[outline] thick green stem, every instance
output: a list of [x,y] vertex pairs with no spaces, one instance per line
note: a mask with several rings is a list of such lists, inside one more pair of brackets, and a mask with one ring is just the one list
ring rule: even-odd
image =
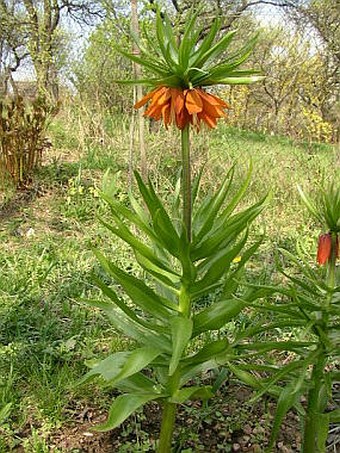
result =
[[317,445],[320,419],[320,413],[323,409],[320,406],[320,395],[324,381],[324,369],[326,361],[326,355],[323,346],[319,345],[320,353],[316,364],[314,364],[311,378],[312,386],[308,394],[308,404],[306,414],[303,446],[302,453],[322,453],[324,452],[319,450]]
[[182,158],[182,182],[183,204],[183,221],[186,228],[187,238],[190,243],[191,240],[191,218],[192,214],[191,185],[191,176],[190,153],[189,126],[188,124],[181,132]]
[[336,284],[335,280],[336,262],[336,249],[337,237],[337,233],[333,232],[331,234],[331,239],[332,243],[331,248],[331,255],[328,263],[327,276],[327,283],[329,287],[333,290],[335,288]]
[[[189,126],[186,126],[181,132],[182,166],[182,181],[183,213],[183,222],[185,227],[187,240],[191,242],[192,205],[191,184],[190,142],[189,137]],[[171,445],[175,422],[176,409],[177,405],[166,400],[163,407],[162,422],[158,449],[158,453],[171,453]],[[179,311],[186,317],[190,317],[190,294],[188,294],[186,285],[182,281],[182,287],[179,296]],[[179,374],[177,369],[174,374],[169,379],[168,386],[170,394],[174,394],[179,389]]]
[[163,410],[160,437],[158,449],[158,453],[171,453],[171,448],[172,438],[174,429],[176,412],[176,403],[165,402]]
[[[311,382],[312,386],[308,394],[308,404],[306,414],[303,449],[301,453],[323,453],[323,450],[320,450],[318,446],[318,438],[320,417],[324,409],[325,408],[320,406],[322,403],[321,394],[323,385],[325,385],[325,368],[327,361],[327,354],[326,345],[322,343],[322,338],[319,336],[319,353],[317,362],[314,364],[311,377]],[[328,307],[330,305],[334,289],[336,285],[335,279],[336,259],[336,248],[337,234],[332,231],[332,237],[331,256],[328,263],[327,276],[327,285],[329,288],[326,303]],[[323,311],[322,327],[327,329],[328,321],[328,311]],[[327,332],[324,332],[324,337],[327,337]]]

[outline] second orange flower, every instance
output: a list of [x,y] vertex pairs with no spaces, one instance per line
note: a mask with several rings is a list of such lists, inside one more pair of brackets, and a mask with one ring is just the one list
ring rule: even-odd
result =
[[179,129],[183,129],[190,123],[199,131],[202,120],[209,128],[214,128],[217,123],[217,119],[228,115],[224,110],[229,108],[229,105],[221,99],[207,92],[200,88],[183,89],[161,86],[150,92],[134,105],[136,109],[140,108],[150,101],[151,103],[143,114],[157,121],[162,119],[166,127],[174,123]]

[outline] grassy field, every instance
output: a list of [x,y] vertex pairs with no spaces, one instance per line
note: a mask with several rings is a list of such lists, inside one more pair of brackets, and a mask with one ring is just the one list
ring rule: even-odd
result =
[[[101,272],[90,249],[90,243],[107,252],[124,268],[134,270],[136,265],[128,249],[110,235],[98,221],[97,214],[109,216],[106,206],[97,194],[102,185],[124,204],[128,199],[128,162],[129,134],[127,121],[108,119],[103,127],[93,118],[90,127],[80,126],[74,117],[59,116],[50,126],[50,134],[54,147],[47,152],[44,165],[30,190],[16,193],[9,191],[3,192],[0,219],[0,411],[0,452],[19,451],[39,453],[53,451],[107,451],[105,442],[113,442],[111,437],[97,437],[88,431],[89,427],[104,416],[113,393],[95,383],[76,387],[75,382],[87,371],[86,363],[110,351],[121,350],[127,342],[113,330],[104,315],[83,305],[79,299],[98,295],[98,290],[91,284],[91,274]],[[296,144],[283,137],[269,136],[231,129],[222,124],[210,135],[195,135],[192,153],[195,171],[204,163],[203,192],[215,188],[230,166],[236,163],[236,187],[252,160],[254,169],[252,183],[246,202],[257,200],[269,190],[272,194],[270,205],[255,225],[253,236],[266,233],[264,244],[248,271],[250,278],[261,282],[276,279],[272,255],[279,245],[294,251],[299,240],[314,261],[319,226],[311,221],[299,198],[296,187],[297,182],[308,192],[314,193],[321,181],[334,178],[340,165],[340,150],[333,146]],[[146,136],[150,175],[162,195],[170,204],[179,169],[178,139],[175,131],[167,134],[163,130]],[[149,451],[150,441],[143,428],[143,414],[124,426],[116,451]],[[247,411],[239,413],[238,422],[231,416],[228,421],[214,402],[204,415],[225,422],[231,431],[247,417]],[[188,441],[189,433],[181,432],[182,446]],[[103,180],[103,176],[109,167],[112,173]],[[221,451],[229,451],[222,441]],[[186,446],[186,452],[195,451]]]

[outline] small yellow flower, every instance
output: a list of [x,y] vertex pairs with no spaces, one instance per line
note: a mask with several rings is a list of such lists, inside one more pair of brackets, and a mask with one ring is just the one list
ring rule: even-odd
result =
[[236,256],[233,260],[232,262],[235,263],[239,263],[241,261],[242,257],[240,256]]

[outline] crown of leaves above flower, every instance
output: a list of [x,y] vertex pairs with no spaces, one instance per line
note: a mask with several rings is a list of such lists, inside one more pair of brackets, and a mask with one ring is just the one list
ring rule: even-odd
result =
[[[209,86],[219,84],[248,84],[264,79],[256,69],[238,69],[248,58],[252,52],[257,37],[252,38],[242,48],[225,58],[224,54],[237,31],[230,31],[218,40],[216,38],[221,29],[221,20],[216,17],[207,35],[202,39],[202,28],[196,27],[199,11],[192,15],[185,28],[184,33],[179,43],[174,35],[173,27],[167,14],[157,11],[156,26],[156,43],[146,35],[149,45],[146,49],[134,35],[133,37],[140,51],[140,55],[119,51],[124,55],[146,69],[155,76],[146,79],[136,80],[129,82],[155,86],[164,86],[182,89]],[[215,62],[222,59],[219,63]]]

